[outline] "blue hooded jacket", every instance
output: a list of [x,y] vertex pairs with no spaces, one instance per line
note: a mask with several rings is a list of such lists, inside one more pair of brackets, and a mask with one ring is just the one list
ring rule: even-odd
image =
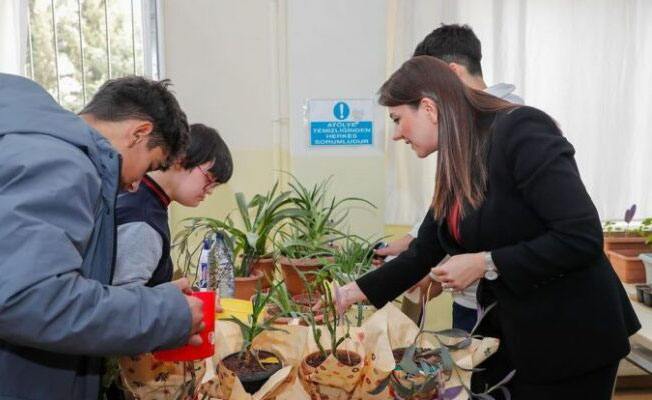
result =
[[188,340],[191,324],[191,314],[185,298],[173,284],[166,284],[155,287],[111,287],[110,283],[115,252],[115,201],[119,189],[120,156],[105,138],[76,115],[64,110],[36,83],[18,76],[0,74],[0,400],[30,399],[65,400],[98,398],[101,359],[97,356],[134,354],[182,345]]

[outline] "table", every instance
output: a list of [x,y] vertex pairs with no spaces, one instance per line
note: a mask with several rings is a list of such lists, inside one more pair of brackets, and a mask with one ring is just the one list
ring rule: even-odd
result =
[[627,357],[628,360],[640,368],[651,374],[652,374],[652,308],[640,303],[636,299],[636,291],[635,284],[623,284],[636,314],[642,326],[640,330],[630,338],[630,341],[632,349],[630,353]]

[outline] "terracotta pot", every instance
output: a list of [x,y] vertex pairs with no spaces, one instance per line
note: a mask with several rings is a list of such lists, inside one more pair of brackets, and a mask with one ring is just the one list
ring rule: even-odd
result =
[[647,251],[652,251],[652,244],[645,245],[646,237],[638,236],[631,236],[627,237],[621,236],[604,236],[604,250],[609,258],[609,251],[620,250],[640,250],[640,254]]
[[318,272],[324,265],[324,261],[331,259],[331,257],[315,258],[289,259],[285,257],[280,257],[279,263],[283,272],[285,283],[290,294],[296,295],[308,292],[303,281],[299,275],[299,272],[305,273],[304,278],[309,282],[314,281],[315,277],[311,272]]
[[[273,323],[283,325],[297,325],[308,326],[308,323],[303,318],[299,317],[294,318],[292,317],[284,316],[282,317],[277,317]],[[293,300],[300,308],[301,312],[309,313],[310,303],[307,294],[302,294],[293,296]],[[264,316],[265,322],[275,316],[280,314],[281,310],[277,305],[270,302],[266,307]],[[315,305],[322,295],[318,291],[311,305]],[[315,316],[320,315],[324,312],[321,311],[313,311]],[[256,295],[255,293],[251,298],[252,303],[255,301]],[[323,325],[322,320],[316,324],[319,325]]]
[[276,264],[274,258],[268,257],[270,258],[260,258],[252,267],[252,271],[258,271],[262,272],[264,276],[261,282],[261,288],[269,288],[273,281],[275,276]]
[[646,251],[645,249],[622,249],[620,250],[612,250],[607,253],[610,261],[616,273],[623,282],[628,283],[644,283],[646,280],[646,272],[642,261],[639,257],[640,254]]
[[256,294],[258,285],[262,286],[263,273],[259,271],[253,271],[251,276],[247,277],[236,277],[235,279],[234,298],[245,300],[250,300],[253,295]]

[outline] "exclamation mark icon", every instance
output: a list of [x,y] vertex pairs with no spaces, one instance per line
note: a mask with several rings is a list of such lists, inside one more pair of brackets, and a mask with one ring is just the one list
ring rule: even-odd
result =
[[339,119],[343,119],[345,118],[344,113],[344,103],[339,103]]

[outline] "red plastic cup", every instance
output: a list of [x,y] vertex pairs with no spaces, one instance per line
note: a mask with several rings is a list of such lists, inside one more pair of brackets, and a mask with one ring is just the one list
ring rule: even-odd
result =
[[204,359],[213,356],[214,352],[215,307],[215,291],[204,291],[200,292],[192,292],[192,296],[199,298],[203,301],[203,320],[205,324],[205,329],[200,334],[203,343],[199,346],[185,345],[181,347],[173,349],[154,352],[153,354],[156,359],[163,361],[191,361]]

